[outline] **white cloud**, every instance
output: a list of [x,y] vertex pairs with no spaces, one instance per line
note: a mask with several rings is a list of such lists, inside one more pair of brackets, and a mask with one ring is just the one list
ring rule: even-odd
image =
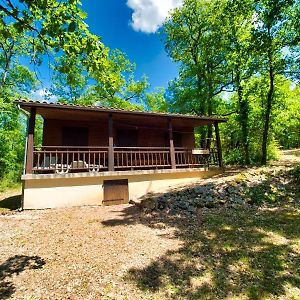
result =
[[131,23],[132,28],[137,31],[141,31],[147,33],[155,33],[158,29],[161,26],[171,10],[182,5],[182,0],[127,0],[127,6],[133,10],[132,18]]
[[44,88],[41,88],[37,90],[32,92],[30,96],[31,99],[34,100],[44,101],[51,102],[56,102],[58,100],[57,96],[53,95],[48,89]]

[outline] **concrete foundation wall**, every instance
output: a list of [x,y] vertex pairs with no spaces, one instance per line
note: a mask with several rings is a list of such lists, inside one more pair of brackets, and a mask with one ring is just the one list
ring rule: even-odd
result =
[[222,171],[219,169],[207,171],[201,170],[193,170],[183,171],[179,170],[173,171],[170,170],[146,172],[141,171],[131,172],[106,172],[110,174],[91,174],[87,173],[77,174],[72,174],[72,176],[54,175],[25,175],[23,178],[24,183],[23,198],[23,209],[35,209],[56,208],[89,205],[101,205],[103,200],[103,180],[128,179],[129,185],[129,199],[136,200],[148,193],[165,192],[172,188],[185,184],[194,182],[202,178],[211,176]]

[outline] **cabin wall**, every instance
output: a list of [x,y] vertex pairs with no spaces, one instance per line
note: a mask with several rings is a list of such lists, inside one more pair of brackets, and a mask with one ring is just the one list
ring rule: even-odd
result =
[[[62,133],[63,127],[86,127],[89,131],[89,146],[108,146],[108,120],[90,121],[78,121],[64,120],[44,119],[43,140],[43,146],[62,146]],[[169,147],[169,142],[168,129],[166,128],[159,129],[155,128],[138,128],[138,147]],[[182,147],[194,148],[195,142],[193,128],[183,129],[182,132]],[[118,146],[117,133],[117,129],[125,129],[129,127],[121,124],[114,124],[114,144]],[[180,132],[181,130],[176,130],[176,132]]]
[[58,146],[62,145],[62,133],[63,127],[87,127],[89,131],[89,146],[108,146],[108,123],[104,121],[81,121],[59,120],[55,120],[49,119],[44,121],[43,142],[43,146]]

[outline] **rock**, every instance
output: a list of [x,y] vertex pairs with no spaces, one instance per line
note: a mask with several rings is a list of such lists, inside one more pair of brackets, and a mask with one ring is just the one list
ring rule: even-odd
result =
[[207,202],[205,205],[205,207],[209,208],[213,208],[216,207],[216,203],[212,202]]
[[209,203],[214,201],[212,196],[211,195],[207,195],[205,199],[205,202],[209,202]]
[[139,205],[145,212],[149,211],[153,211],[157,206],[157,200],[152,198],[149,198],[142,200],[140,204]]
[[236,192],[234,191],[236,191],[234,187],[230,186],[229,185],[227,189],[228,193],[232,194]]
[[189,206],[187,209],[188,212],[192,214],[196,213],[196,208],[192,206]]
[[217,203],[221,205],[225,205],[227,201],[223,199],[219,199],[218,198]]

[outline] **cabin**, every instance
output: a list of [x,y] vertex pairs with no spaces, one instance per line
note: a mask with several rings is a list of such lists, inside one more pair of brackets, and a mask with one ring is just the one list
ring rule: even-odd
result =
[[[171,113],[150,112],[118,109],[96,106],[86,106],[19,100],[15,102],[21,111],[28,116],[28,124],[24,168],[24,172],[22,176],[23,188],[23,198],[22,205],[24,209],[36,209],[91,205],[111,205],[123,203],[128,203],[129,199],[135,200],[149,193],[163,192],[175,186],[195,181],[222,171],[222,155],[219,131],[219,123],[226,122],[223,118],[186,115]],[[195,146],[195,134],[199,126],[214,126],[214,140],[207,144],[209,148],[202,149]],[[43,130],[42,145],[34,145],[34,134],[37,114],[43,118]]]

